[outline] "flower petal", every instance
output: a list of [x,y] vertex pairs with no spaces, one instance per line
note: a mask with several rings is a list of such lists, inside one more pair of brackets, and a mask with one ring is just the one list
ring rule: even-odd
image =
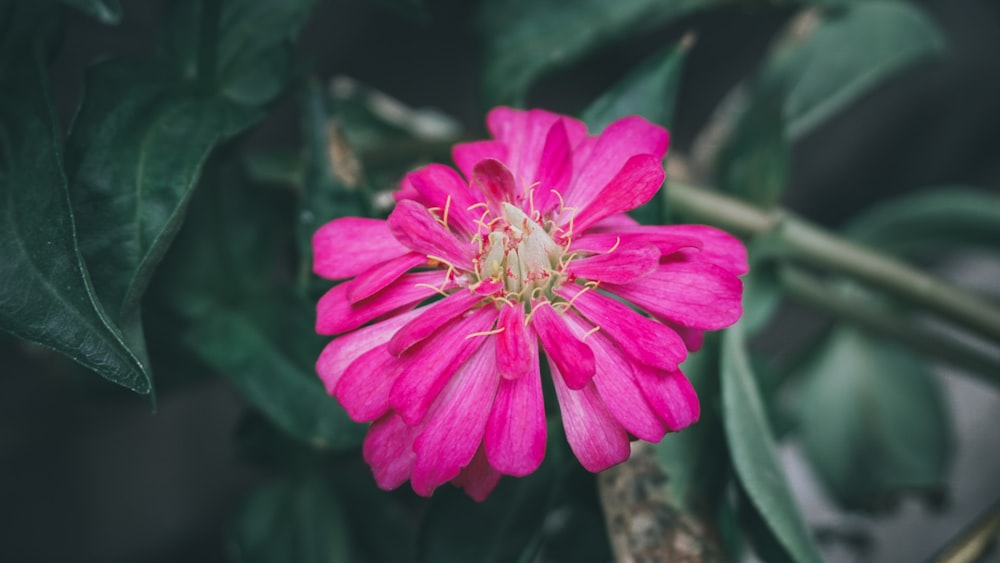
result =
[[472,178],[473,168],[479,161],[489,158],[498,160],[506,163],[508,150],[505,144],[495,140],[484,140],[459,144],[455,145],[452,150],[452,156],[454,161],[459,169],[466,178]]
[[[711,226],[703,225],[668,225],[666,226],[639,226],[625,229],[628,233],[633,233],[642,237],[650,237],[650,242],[663,239],[669,240],[674,237],[685,239],[695,239],[699,241],[700,252],[693,256],[696,260],[701,260],[716,264],[736,275],[742,275],[749,270],[746,246],[737,238],[730,234]],[[661,249],[664,256],[671,253]]]
[[334,339],[325,346],[316,364],[316,369],[328,392],[332,394],[334,388],[347,369],[358,357],[378,346],[385,344],[398,329],[419,313],[420,309],[415,310],[398,315]]
[[567,284],[557,290],[557,294],[572,302],[575,308],[616,342],[631,357],[645,364],[665,369],[676,369],[678,364],[686,358],[687,352],[682,339],[672,329],[644,316],[622,303],[595,291],[587,290],[575,285]]
[[345,217],[331,221],[320,227],[312,237],[313,259],[313,270],[317,275],[330,279],[342,279],[357,275],[378,264],[404,254],[409,251],[393,237],[386,222],[382,220],[352,217]]
[[383,289],[411,269],[426,262],[427,258],[419,253],[411,252],[395,258],[385,261],[358,275],[352,282],[348,292],[348,299],[352,304],[363,300],[373,295]]
[[598,192],[595,198],[585,204],[578,206],[578,212],[568,211],[576,206],[567,203],[568,209],[560,217],[561,227],[575,233],[583,233],[592,225],[603,219],[616,214],[631,210],[649,201],[663,183],[664,173],[659,158],[651,155],[640,154],[629,158],[614,177]]
[[464,364],[480,345],[483,337],[472,335],[489,330],[498,316],[494,308],[483,307],[453,321],[417,346],[402,373],[394,384],[390,394],[390,404],[409,424],[415,424],[425,417],[427,410],[455,371]]
[[593,351],[570,331],[562,317],[551,305],[548,301],[538,301],[532,304],[531,325],[541,341],[547,356],[552,362],[560,367],[560,371],[566,378],[566,384],[572,389],[582,389],[588,383],[595,373],[595,359]]
[[437,292],[435,288],[443,285],[447,279],[447,272],[439,270],[404,275],[375,295],[357,303],[351,303],[348,296],[355,281],[345,282],[335,286],[322,296],[317,304],[316,332],[320,334],[336,334],[357,328],[378,317],[402,307],[417,303]]
[[459,367],[441,393],[433,408],[428,412],[426,426],[414,442],[413,448],[417,458],[412,470],[411,483],[415,492],[428,497],[436,487],[458,476],[461,469],[469,464],[482,442],[487,420],[500,378],[496,370],[493,338],[477,340],[478,348],[469,359]]
[[445,216],[443,211],[447,210],[447,225],[456,225],[468,235],[477,232],[476,220],[479,216],[473,209],[476,204],[483,201],[477,192],[469,189],[467,184],[455,170],[442,164],[430,164],[408,174],[405,179],[419,195],[426,207],[439,209],[439,215]]
[[452,484],[464,490],[474,501],[483,502],[495,488],[501,477],[501,473],[491,466],[486,457],[484,447],[480,446],[479,450],[468,465],[462,469],[458,476],[452,480]]
[[365,438],[362,449],[364,460],[372,469],[377,485],[384,490],[391,490],[397,488],[409,478],[416,456],[412,448],[414,439],[420,428],[409,427],[397,414],[388,414],[372,424]]
[[469,291],[459,290],[438,301],[433,303],[422,309],[420,315],[399,329],[388,342],[388,353],[398,356],[415,344],[423,340],[431,335],[448,321],[460,316],[474,305],[482,300],[481,296]]
[[637,280],[655,271],[659,265],[660,252],[657,248],[649,244],[621,245],[609,253],[597,254],[584,258],[573,260],[569,263],[566,271],[571,274],[584,279],[613,283],[629,283]]
[[537,346],[527,329],[523,306],[518,303],[506,303],[500,310],[498,321],[498,328],[504,329],[497,335],[497,362],[499,371],[503,377],[511,379],[517,378],[531,370],[533,366],[537,368],[538,361],[537,354]]
[[473,270],[473,245],[459,239],[440,222],[424,206],[409,200],[398,202],[388,219],[389,228],[394,236],[407,247],[429,257],[441,260],[463,270]]
[[573,238],[569,247],[569,252],[582,252],[605,253],[622,246],[630,246],[646,244],[653,245],[663,257],[683,249],[701,250],[702,242],[698,238],[663,233],[634,231],[627,228],[626,230],[595,233],[590,229],[587,234]]
[[363,354],[350,364],[334,389],[333,393],[350,417],[357,422],[368,422],[381,417],[388,411],[390,390],[406,365],[405,360],[389,354],[384,344],[374,348]]
[[488,420],[484,442],[489,463],[502,473],[517,476],[527,475],[538,468],[544,458],[546,439],[546,426],[537,343],[533,340],[529,348],[533,371],[516,379],[502,379]]
[[635,283],[620,285],[606,284],[605,289],[630,301],[653,314],[686,327],[707,330],[714,330],[724,328],[736,322],[742,313],[741,299],[743,283],[733,274],[719,266],[710,263],[668,262],[663,264],[652,274]]
[[532,188],[534,193],[531,198],[532,206],[544,215],[555,209],[560,202],[559,195],[564,192],[572,177],[572,150],[566,127],[561,120],[555,122],[548,131],[538,166],[536,177],[537,187]]
[[503,163],[494,159],[485,159],[475,164],[470,181],[471,185],[479,190],[496,214],[500,215],[500,203],[516,201],[518,190],[512,173]]
[[629,438],[623,426],[608,412],[597,391],[594,383],[590,382],[582,390],[573,390],[567,387],[562,376],[554,362],[549,361],[550,367],[567,439],[572,450],[583,466],[591,472],[599,472],[626,460],[630,456]]
[[668,371],[663,371],[652,369],[636,370],[636,381],[647,400],[670,431],[678,431],[697,421],[700,414],[699,400],[695,391],[687,378],[680,370]]

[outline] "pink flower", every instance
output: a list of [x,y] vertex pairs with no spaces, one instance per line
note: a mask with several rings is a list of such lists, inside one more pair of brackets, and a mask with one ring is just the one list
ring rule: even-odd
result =
[[313,237],[315,273],[328,279],[348,279],[332,288],[317,304],[317,332],[338,336],[322,352],[316,367],[327,388],[356,422],[372,422],[362,450],[380,487],[391,490],[409,479],[415,492],[426,496],[449,480],[479,501],[488,496],[502,475],[524,476],[538,468],[545,454],[546,430],[540,363],[542,351],[549,366],[568,442],[583,466],[594,473],[628,459],[631,438],[653,442],[698,420],[699,406],[695,391],[677,366],[699,345],[703,331],[729,327],[741,315],[741,274],[747,271],[746,250],[738,240],[714,228],[694,225],[642,226],[624,213],[650,200],[663,183],[662,159],[668,145],[668,132],[636,116],[613,122],[602,134],[590,137],[581,121],[544,111],[495,108],[486,120],[494,139],[457,145],[452,154],[460,172],[435,163],[406,175],[389,220],[347,217],[325,224]]

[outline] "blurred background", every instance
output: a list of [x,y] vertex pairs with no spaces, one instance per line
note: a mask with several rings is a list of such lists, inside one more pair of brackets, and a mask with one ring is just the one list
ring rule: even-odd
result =
[[[246,408],[238,392],[223,378],[200,375],[159,379],[155,413],[141,397],[98,379],[55,353],[4,335],[0,337],[4,389],[0,396],[0,550],[5,561],[46,562],[225,561],[225,527],[244,494],[269,476],[240,457],[234,437]],[[867,205],[929,186],[968,185],[998,192],[1000,184],[1000,3],[986,0],[929,0],[915,3],[935,22],[949,45],[945,55],[900,74],[793,144],[790,185],[782,203],[801,215],[822,225],[838,226]],[[348,76],[418,108],[433,108],[455,118],[469,138],[483,135],[483,47],[476,32],[476,1],[427,0],[424,16],[415,19],[378,2],[321,1],[298,43],[300,58],[324,84],[335,76]],[[955,453],[947,494],[936,504],[906,498],[896,511],[880,515],[845,514],[833,508],[795,447],[781,452],[807,520],[819,531],[831,560],[914,561],[924,559],[1000,495],[1000,393],[949,368],[937,369],[953,419]],[[528,105],[577,114],[651,52],[694,32],[673,122],[671,151],[689,154],[696,150],[697,136],[732,90],[751,76],[771,43],[793,14],[792,10],[759,9],[751,1],[746,8],[703,12],[630,37],[543,78],[528,95]],[[155,37],[168,1],[123,2],[124,18],[118,26],[106,26],[67,9],[65,44],[51,67],[54,95],[65,128],[81,96],[84,66],[110,56],[144,56],[156,51]],[[251,151],[295,146],[301,139],[295,96],[287,96],[247,141]],[[934,271],[961,286],[996,292],[1000,263],[949,255]],[[802,308],[784,306],[775,325],[755,345],[779,355],[786,340],[811,326]],[[855,539],[862,551],[849,549]]]

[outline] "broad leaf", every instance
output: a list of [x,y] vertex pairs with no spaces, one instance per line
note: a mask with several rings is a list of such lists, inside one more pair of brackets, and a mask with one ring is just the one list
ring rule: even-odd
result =
[[488,105],[506,104],[521,105],[531,84],[544,73],[573,62],[615,40],[659,26],[697,10],[726,4],[726,0],[677,0],[666,2],[658,0],[624,0],[613,2],[602,0],[553,1],[523,0],[484,0],[477,22],[486,42],[485,88]]
[[250,494],[228,528],[228,551],[232,560],[241,563],[321,563],[357,560],[346,508],[330,483],[320,476],[311,475],[297,477],[261,488]]
[[858,2],[829,13],[814,31],[805,34],[805,38],[780,47],[763,70],[769,79],[782,82],[786,88],[784,118],[789,139],[801,137],[848,105],[901,72],[917,63],[941,54],[946,43],[936,28],[918,7],[906,2]]
[[775,442],[745,347],[745,338],[740,323],[723,333],[722,348],[722,411],[726,437],[736,474],[755,508],[791,559],[798,562],[820,562],[821,556],[792,496],[780,464]]
[[755,90],[718,154],[716,165],[716,175],[721,189],[759,206],[769,208],[776,205],[787,187],[790,167],[790,147],[785,134],[781,93],[762,87]]
[[875,508],[892,504],[899,492],[906,490],[939,491],[945,484],[945,474],[951,450],[949,421],[941,391],[926,364],[903,349],[850,328],[840,327],[831,334],[813,363],[807,368],[801,401],[800,428],[806,452],[824,483],[840,503],[849,508]]
[[0,86],[3,103],[0,107],[0,327],[22,338],[34,341],[65,354],[109,380],[141,393],[150,393],[151,385],[149,373],[125,344],[122,336],[95,296],[86,267],[80,255],[60,149],[61,137],[51,103],[44,67],[38,56],[36,64],[23,74],[5,74]]
[[60,0],[65,4],[73,7],[104,24],[112,25],[116,25],[121,22],[123,14],[119,0]]

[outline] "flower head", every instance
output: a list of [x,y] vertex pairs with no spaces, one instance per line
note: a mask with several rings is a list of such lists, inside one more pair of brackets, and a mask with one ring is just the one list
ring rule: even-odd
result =
[[459,170],[433,163],[405,176],[388,220],[345,217],[326,224],[314,236],[314,271],[323,278],[348,280],[332,288],[317,304],[317,332],[339,336],[325,348],[317,363],[318,374],[354,420],[372,422],[362,450],[381,488],[392,489],[409,479],[415,492],[425,495],[450,480],[481,501],[504,475],[523,476],[536,470],[545,455],[546,431],[540,359],[545,355],[568,441],[583,466],[596,473],[628,458],[630,438],[654,442],[693,423],[699,416],[698,397],[678,366],[700,344],[702,332],[732,325],[741,314],[741,274],[747,270],[746,252],[740,241],[714,228],[694,225],[641,226],[624,213],[650,200],[663,182],[662,160],[668,143],[667,131],[636,116],[615,121],[601,135],[589,135],[581,121],[544,111],[495,108],[487,118],[494,139],[457,145],[452,154]]

